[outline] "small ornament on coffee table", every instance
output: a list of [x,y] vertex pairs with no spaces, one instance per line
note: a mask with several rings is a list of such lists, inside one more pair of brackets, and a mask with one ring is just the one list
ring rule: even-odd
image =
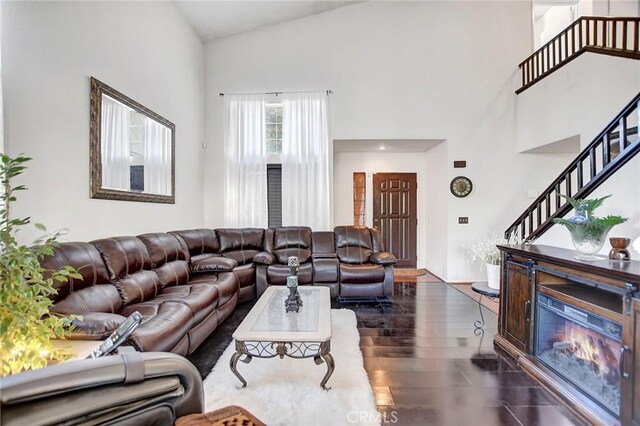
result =
[[298,291],[298,279],[297,275],[299,268],[299,260],[296,256],[292,256],[288,258],[288,265],[291,271],[291,275],[287,277],[287,286],[289,290],[289,294],[285,302],[285,306],[286,312],[293,312],[291,311],[299,312],[299,309],[302,304],[302,300]]
[[288,266],[290,270],[291,274],[291,275],[296,276],[299,270],[299,258],[295,256],[292,256],[288,257]]
[[609,253],[609,258],[615,260],[630,260],[630,254],[627,248],[631,241],[629,238],[615,237],[610,237],[610,244],[613,246]]

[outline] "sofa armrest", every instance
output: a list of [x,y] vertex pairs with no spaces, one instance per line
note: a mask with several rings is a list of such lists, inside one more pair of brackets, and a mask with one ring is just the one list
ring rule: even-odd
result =
[[66,339],[75,340],[104,340],[123,323],[126,319],[125,317],[117,314],[96,312],[85,313],[73,319],[71,323],[73,327],[72,334]]
[[238,262],[232,259],[223,257],[208,257],[192,262],[190,268],[191,273],[195,273],[196,274],[200,273],[223,272],[230,272],[238,266]]
[[[172,424],[176,417],[203,412],[204,406],[202,380],[198,370],[186,359],[178,355],[164,352],[148,352],[135,354],[144,364],[143,375],[132,378],[128,372],[126,355],[114,355],[97,358],[68,361],[6,377],[0,383],[0,401],[2,409],[2,424],[12,425],[61,424],[83,424],[93,420],[102,424],[148,424],[150,417],[145,415],[157,407],[173,407],[170,412],[163,411],[169,419],[156,424]],[[68,401],[74,401],[71,409]]]
[[256,254],[252,259],[254,263],[261,265],[272,265],[276,262],[276,258],[273,254],[266,252],[263,251]]
[[394,265],[397,261],[396,257],[392,254],[388,252],[377,252],[372,254],[369,258],[370,262],[381,265]]

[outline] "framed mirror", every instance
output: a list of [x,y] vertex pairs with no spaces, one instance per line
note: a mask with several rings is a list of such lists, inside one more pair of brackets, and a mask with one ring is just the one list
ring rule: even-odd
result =
[[175,125],[164,118],[100,81],[91,76],[90,115],[90,148],[91,198],[175,204]]

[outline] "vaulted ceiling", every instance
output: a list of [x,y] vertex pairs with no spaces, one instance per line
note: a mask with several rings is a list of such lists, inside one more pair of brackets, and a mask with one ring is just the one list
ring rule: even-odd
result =
[[237,1],[218,1],[214,0],[204,1],[187,1],[177,0],[173,2],[179,11],[193,28],[203,41],[207,41],[230,36],[251,30],[292,20],[353,4],[359,1]]

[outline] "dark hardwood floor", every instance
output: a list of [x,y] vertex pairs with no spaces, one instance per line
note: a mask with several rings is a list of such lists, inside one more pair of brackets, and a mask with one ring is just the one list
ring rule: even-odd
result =
[[[333,308],[348,308],[356,313],[361,340],[360,344],[383,424],[408,425],[568,425],[580,424],[572,415],[523,372],[510,357],[493,350],[493,336],[497,331],[497,316],[483,307],[486,323],[485,334],[475,335],[473,323],[479,319],[477,303],[456,289],[443,283],[406,282],[396,282],[394,301],[387,303],[333,304]],[[232,333],[250,309],[252,302],[240,306],[203,344],[198,350],[188,357],[205,377],[230,342]]]

